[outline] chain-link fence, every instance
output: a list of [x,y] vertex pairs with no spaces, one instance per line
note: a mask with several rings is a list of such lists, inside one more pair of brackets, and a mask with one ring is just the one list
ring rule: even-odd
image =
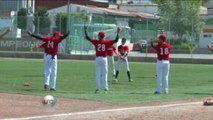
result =
[[[209,18],[205,17],[201,21],[203,25],[198,35],[198,29],[195,23],[196,21],[192,18],[188,24],[187,28],[182,28],[185,33],[182,34],[181,39],[175,30],[177,26],[181,28],[182,24],[173,24],[175,23],[174,19],[170,19],[164,20],[165,23],[163,27],[160,19],[140,18],[112,16],[97,16],[93,15],[92,18],[85,15],[81,13],[77,13],[70,15],[64,12],[65,16],[55,15],[50,15],[47,17],[34,16],[18,17],[6,18],[8,19],[1,18],[1,32],[5,30],[6,27],[11,27],[12,31],[0,42],[0,51],[21,51],[38,52],[42,51],[35,47],[42,42],[33,39],[27,35],[27,31],[31,31],[39,35],[43,36],[47,35],[51,35],[54,30],[59,30],[63,35],[68,29],[71,33],[60,45],[59,52],[69,54],[94,54],[94,48],[92,44],[87,41],[84,37],[83,26],[88,26],[88,33],[90,37],[97,38],[97,34],[100,30],[104,31],[106,35],[105,39],[114,39],[116,35],[117,27],[122,27],[121,39],[123,37],[127,38],[129,47],[132,53],[144,53],[148,54],[154,52],[150,45],[150,40],[152,39],[156,40],[158,35],[161,33],[165,33],[167,36],[167,41],[172,44],[172,53],[201,54],[208,54],[212,53],[205,47],[209,44],[213,44],[213,31],[212,33],[213,20],[210,16]],[[119,45],[120,41],[116,44]]]

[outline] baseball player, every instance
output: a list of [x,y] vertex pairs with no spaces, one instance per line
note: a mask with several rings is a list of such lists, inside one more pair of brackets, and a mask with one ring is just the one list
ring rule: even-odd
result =
[[11,31],[11,29],[9,27],[7,30],[2,33],[0,33],[0,38],[1,38]]
[[125,46],[126,40],[126,38],[122,38],[122,44],[118,46],[118,57],[117,68],[116,75],[114,81],[114,82],[118,82],[117,78],[120,70],[121,70],[121,67],[124,62],[127,73],[129,81],[130,82],[132,82],[133,81],[130,75],[130,71],[127,57],[129,52],[129,48],[126,44]]
[[[60,32],[56,31],[53,34],[53,36],[47,36],[41,37],[33,34],[32,32],[28,31],[28,33],[30,36],[40,40],[44,42],[44,43],[39,46],[44,48],[45,55],[44,56],[44,74],[45,72],[44,79],[44,89],[46,90],[50,87],[51,92],[56,90],[56,86],[57,68],[57,60],[58,48],[58,44],[69,35],[70,32],[68,32],[64,35],[62,36]],[[51,77],[51,82],[50,79],[50,75]]]
[[115,71],[114,60],[114,54],[118,54],[116,52],[116,47],[115,49],[114,45],[111,45],[108,49],[108,53],[107,60],[108,58],[108,63],[112,71],[113,76],[115,79],[115,73],[116,75]]
[[156,94],[160,94],[161,92],[162,87],[164,91],[164,94],[168,94],[168,79],[170,67],[170,56],[171,46],[170,44],[166,42],[166,35],[164,34],[160,34],[160,36],[158,38],[158,43],[154,45],[152,41],[151,42],[151,46],[156,50],[157,56],[157,63],[156,67],[157,75],[157,81],[156,79],[157,83],[156,90],[154,93]]
[[108,54],[107,49],[112,45],[117,42],[118,42],[119,37],[121,30],[118,26],[117,30],[117,34],[115,40],[106,40],[104,39],[105,35],[106,34],[102,31],[101,30],[98,34],[98,40],[96,40],[92,38],[89,37],[87,33],[87,28],[88,27],[84,26],[85,36],[85,38],[89,41],[95,46],[96,54],[96,88],[95,93],[98,93],[101,89],[101,76],[104,83],[104,90],[106,94],[109,89],[108,86],[108,77],[107,72],[108,74],[107,56]]

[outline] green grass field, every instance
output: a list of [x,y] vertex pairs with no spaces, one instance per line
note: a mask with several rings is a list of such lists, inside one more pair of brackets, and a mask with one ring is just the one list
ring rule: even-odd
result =
[[[158,95],[154,95],[153,93],[155,89],[155,63],[143,63],[130,62],[131,74],[134,82],[128,82],[127,76],[125,70],[121,71],[118,78],[119,82],[118,84],[112,84],[113,77],[109,73],[109,82],[110,94],[102,94],[104,93],[96,94],[94,93],[95,87],[95,61],[85,61],[63,60],[59,60],[58,63],[57,92],[44,91],[43,86],[43,60],[41,59],[36,60],[28,59],[8,59],[0,58],[0,92],[5,93],[16,93],[20,94],[41,95],[51,94],[55,96],[65,97],[70,98],[76,98],[107,102],[120,103],[138,103],[160,101],[166,101],[183,99],[187,99],[207,97],[213,96],[213,75],[212,73],[213,65],[187,64],[171,64],[170,74],[169,79],[169,94],[167,95],[162,94]],[[23,83],[28,81],[31,85],[28,87],[24,87]]]

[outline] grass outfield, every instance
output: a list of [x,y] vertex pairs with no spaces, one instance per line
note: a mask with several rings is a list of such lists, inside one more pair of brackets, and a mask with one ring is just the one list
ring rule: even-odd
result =
[[[119,82],[118,84],[112,84],[113,77],[109,73],[109,82],[110,94],[106,94],[102,93],[98,94],[94,94],[95,86],[95,61],[85,61],[63,60],[59,60],[58,63],[57,92],[44,91],[43,86],[43,60],[21,59],[8,59],[0,58],[0,92],[7,93],[14,93],[36,95],[42,95],[51,94],[55,96],[58,96],[70,98],[76,98],[92,100],[99,101],[121,103],[138,103],[159,101],[163,101],[183,99],[200,98],[213,96],[213,65],[187,64],[171,64],[170,74],[169,79],[169,94],[167,95],[162,94],[158,95],[154,95],[153,93],[155,89],[156,82],[155,81],[155,64],[151,63],[144,63],[130,62],[131,74],[134,82],[128,82],[127,76],[124,70],[121,71],[118,78]],[[23,86],[23,82],[29,82],[31,85],[28,87]]]

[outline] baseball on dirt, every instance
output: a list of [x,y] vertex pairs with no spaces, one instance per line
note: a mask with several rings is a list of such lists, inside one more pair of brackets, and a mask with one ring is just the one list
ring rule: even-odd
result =
[[42,102],[44,106],[48,106],[52,107],[56,104],[56,100],[55,97],[54,97],[51,95],[46,95],[46,97],[45,95],[42,101]]

